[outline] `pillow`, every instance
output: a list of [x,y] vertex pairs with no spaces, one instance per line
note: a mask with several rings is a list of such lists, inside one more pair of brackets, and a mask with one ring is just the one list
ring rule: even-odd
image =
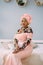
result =
[[1,41],[0,44],[0,48],[4,48],[8,49],[8,43],[4,41]]
[[31,43],[31,44],[33,48],[34,49],[38,47],[38,45],[32,42]]
[[14,49],[13,41],[1,41],[0,46],[1,48],[10,49]]

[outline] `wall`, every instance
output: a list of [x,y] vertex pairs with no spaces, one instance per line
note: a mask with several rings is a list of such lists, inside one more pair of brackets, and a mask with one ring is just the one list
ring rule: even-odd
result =
[[21,7],[17,5],[16,0],[13,0],[9,3],[4,2],[4,0],[0,0],[0,39],[4,39],[2,38],[7,39],[13,39],[13,37],[16,32],[19,27],[20,29],[20,18],[22,14],[27,13],[31,15],[32,15],[32,22],[30,26],[31,26],[34,32],[33,37],[33,39],[38,40],[43,40],[43,6],[36,6],[34,2],[34,0],[29,0],[26,6],[27,7]]

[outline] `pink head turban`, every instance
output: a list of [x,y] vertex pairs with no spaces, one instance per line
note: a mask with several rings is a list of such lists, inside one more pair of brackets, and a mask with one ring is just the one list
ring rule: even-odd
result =
[[30,15],[28,14],[24,14],[23,16],[22,14],[21,20],[21,22],[24,17],[30,25],[32,19]]

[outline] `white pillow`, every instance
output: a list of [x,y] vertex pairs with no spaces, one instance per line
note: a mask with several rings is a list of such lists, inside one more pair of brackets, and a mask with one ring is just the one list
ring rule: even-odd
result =
[[32,42],[31,43],[31,44],[33,48],[33,49],[38,47],[38,45]]
[[13,41],[1,41],[0,44],[0,48],[10,49],[14,49]]

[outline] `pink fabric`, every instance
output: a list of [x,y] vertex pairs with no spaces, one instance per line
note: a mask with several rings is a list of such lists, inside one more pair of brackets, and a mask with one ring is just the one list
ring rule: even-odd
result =
[[15,38],[22,42],[27,40],[27,38],[31,38],[32,39],[33,34],[31,33],[19,33],[21,34],[17,34],[13,37]]
[[22,59],[26,58],[31,55],[32,51],[33,48],[31,44],[29,44],[24,50],[19,52],[16,54],[18,58]]
[[27,22],[30,24],[32,19],[30,15],[28,14],[24,14],[23,16],[22,14],[21,20],[21,22],[23,18],[26,18]]
[[[11,53],[10,52],[6,58],[5,64],[3,65],[22,65],[21,60],[22,59],[23,59],[31,55],[32,51],[32,45],[30,43],[24,50],[17,53],[15,54]],[[28,38],[32,38],[32,34],[27,33],[24,33],[20,34],[16,34],[15,36],[18,40],[23,41],[24,41]]]
[[5,64],[3,65],[22,65],[21,59],[23,59],[31,55],[32,51],[32,47],[30,43],[25,49],[25,50],[19,52],[15,54],[11,53],[10,52],[6,58]]
[[17,40],[24,42],[22,41],[26,41],[27,37],[26,33],[19,33],[21,34],[17,34],[13,37],[17,39],[19,39]]
[[33,34],[31,33],[26,33],[27,37],[28,38],[32,39]]
[[6,58],[5,63],[4,65],[22,65],[22,64],[19,58],[17,58],[14,54],[10,53],[9,54]]

